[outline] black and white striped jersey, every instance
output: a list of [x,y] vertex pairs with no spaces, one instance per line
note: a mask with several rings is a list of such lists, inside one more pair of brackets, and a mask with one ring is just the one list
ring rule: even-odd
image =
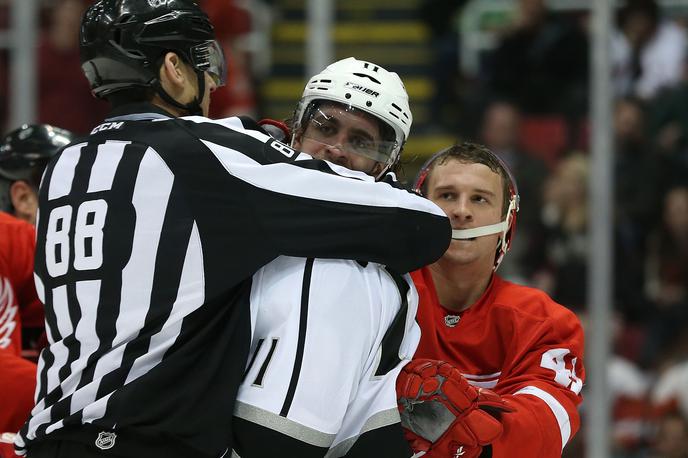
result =
[[395,387],[398,373],[414,354],[420,338],[420,330],[415,320],[418,296],[409,276],[395,275],[376,263],[361,264],[354,261],[294,258],[283,256],[274,260],[256,273],[251,288],[252,333],[251,354],[245,376],[237,396],[234,427],[234,456],[242,458],[263,458],[277,456],[324,457],[390,457],[409,458],[413,453],[402,434]]
[[[220,456],[231,444],[231,414],[251,343],[249,307],[252,274],[279,255],[367,260],[382,263],[404,272],[436,260],[449,245],[450,227],[444,214],[430,202],[384,183],[376,183],[343,171],[294,151],[251,127],[248,121],[237,118],[214,121],[202,117],[170,118],[150,104],[119,112],[94,129],[85,141],[67,146],[46,169],[40,190],[35,279],[39,295],[46,307],[46,324],[50,345],[40,354],[35,408],[14,443],[20,453],[44,438],[79,440],[124,456]],[[150,451],[140,448],[150,442]]]

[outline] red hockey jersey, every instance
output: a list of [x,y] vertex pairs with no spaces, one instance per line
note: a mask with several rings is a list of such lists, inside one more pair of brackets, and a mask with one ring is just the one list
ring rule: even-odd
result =
[[43,322],[43,307],[36,294],[33,277],[33,262],[35,246],[35,234],[33,226],[0,211],[0,434],[7,432],[16,432],[23,424],[32,406],[36,380],[36,364],[21,358],[21,326],[40,327]]
[[422,331],[421,342],[414,357],[444,360],[453,364],[472,385],[491,389],[509,400],[516,412],[503,415],[504,434],[492,444],[492,457],[560,457],[563,448],[580,427],[580,421],[577,407],[582,400],[580,394],[585,374],[583,364],[584,339],[581,325],[575,314],[555,302],[541,291],[509,282],[495,275],[481,298],[468,309],[458,313],[440,306],[430,271],[427,267],[411,274],[421,299],[417,318]]

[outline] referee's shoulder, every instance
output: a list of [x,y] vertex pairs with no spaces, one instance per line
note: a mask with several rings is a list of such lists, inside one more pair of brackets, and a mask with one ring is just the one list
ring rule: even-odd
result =
[[249,117],[245,116],[238,116],[216,119],[212,119],[201,116],[187,116],[173,119],[187,128],[200,134],[207,133],[219,133],[223,132],[226,134],[233,133],[252,137],[262,142],[266,142],[271,138],[256,121]]

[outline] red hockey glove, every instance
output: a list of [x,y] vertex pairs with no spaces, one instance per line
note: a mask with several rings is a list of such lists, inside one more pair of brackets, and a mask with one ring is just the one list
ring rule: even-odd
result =
[[472,387],[455,368],[447,362],[424,359],[412,360],[404,367],[397,379],[397,393],[402,426],[414,452],[426,451],[424,457],[446,458],[451,457],[471,458],[479,456],[483,446],[491,443],[502,434],[503,429],[498,417],[504,412],[511,412],[515,410],[498,395],[490,390]]

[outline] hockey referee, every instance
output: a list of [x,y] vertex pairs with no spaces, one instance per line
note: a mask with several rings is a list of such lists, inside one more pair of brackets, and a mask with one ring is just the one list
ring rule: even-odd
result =
[[306,156],[264,134],[253,121],[237,117],[214,121],[207,118],[211,92],[225,82],[225,62],[208,18],[192,0],[101,0],[92,5],[83,16],[80,40],[83,68],[95,95],[108,100],[114,110],[83,142],[68,144],[47,167],[40,190],[35,277],[37,291],[45,307],[49,346],[42,352],[38,365],[36,406],[15,440],[16,451],[31,457],[117,457],[178,458],[226,456],[231,446],[231,421],[235,397],[246,363],[250,338],[249,306],[252,274],[279,255],[350,259],[383,263],[403,273],[434,261],[448,248],[451,228],[443,212],[431,202],[384,183],[375,183]]

